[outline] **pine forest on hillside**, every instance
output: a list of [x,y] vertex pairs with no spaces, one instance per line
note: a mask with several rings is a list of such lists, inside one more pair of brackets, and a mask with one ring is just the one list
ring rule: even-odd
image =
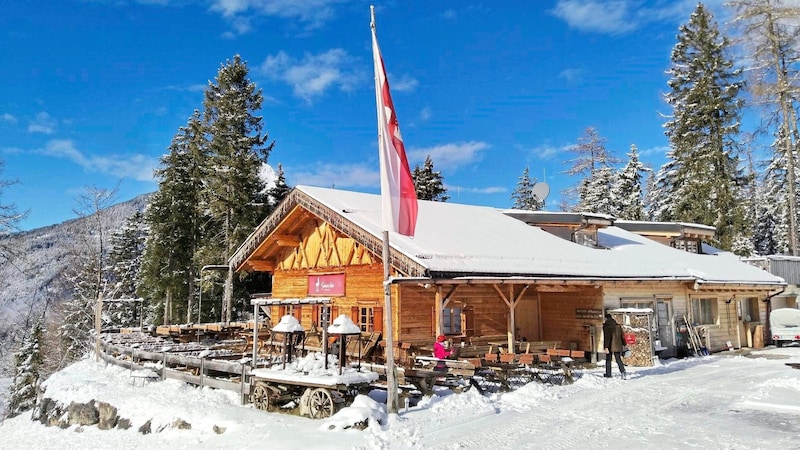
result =
[[[31,385],[89,352],[95,331],[94,308],[100,298],[104,302],[103,325],[110,327],[235,320],[247,315],[249,293],[271,291],[270,278],[255,274],[238,276],[221,269],[236,248],[291,190],[279,163],[273,180],[262,175],[275,144],[267,133],[267,121],[260,115],[265,94],[250,80],[248,64],[237,55],[221,65],[214,79],[205,88],[203,102],[167,144],[156,173],[158,191],[127,205],[121,218],[113,189],[90,187],[78,199],[80,219],[33,232],[15,233],[15,224],[24,216],[11,205],[0,205],[0,259],[4,294],[0,299],[0,374],[13,376],[11,415],[30,407]],[[666,72],[664,132],[669,142],[666,164],[657,168],[645,166],[634,141],[620,159],[607,147],[601,131],[588,124],[573,146],[565,175],[576,182],[557,199],[558,209],[609,214],[620,219],[701,223],[716,227],[714,246],[744,256],[775,254],[798,255],[798,141],[796,93],[800,87],[800,9],[783,0],[734,0],[729,4],[735,16],[729,29],[721,27],[701,2],[678,30]],[[419,199],[443,202],[449,201],[444,176],[429,155],[422,166],[414,167],[413,177]],[[507,207],[540,211],[547,207],[528,166],[523,167]],[[758,129],[744,129],[743,118],[747,112],[762,116]],[[0,192],[13,183],[0,180]],[[203,297],[222,300],[201,303]]]

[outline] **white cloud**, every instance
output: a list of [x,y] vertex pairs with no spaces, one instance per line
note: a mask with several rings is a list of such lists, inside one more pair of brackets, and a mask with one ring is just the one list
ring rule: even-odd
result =
[[49,116],[48,112],[39,112],[35,117],[29,124],[28,128],[28,132],[35,133],[52,134],[55,130],[57,124],[56,120]]
[[507,187],[493,186],[481,188],[473,187],[451,186],[447,185],[448,193],[452,195],[456,195],[460,192],[465,192],[479,194],[495,194],[499,193],[508,192]]
[[583,78],[583,69],[564,69],[559,73],[558,77],[563,79],[567,81],[568,83],[573,84],[578,84],[582,82]]
[[242,34],[251,30],[250,22],[252,17],[261,16],[276,17],[288,19],[294,19],[304,24],[306,29],[313,29],[319,27],[334,16],[334,5],[344,0],[301,0],[212,0],[210,10],[219,13],[225,18],[229,20],[237,33]]
[[436,169],[439,170],[455,170],[459,167],[467,165],[480,160],[482,157],[482,152],[490,147],[488,143],[477,141],[472,141],[468,142],[452,143],[424,148],[414,148],[409,150],[408,155],[409,159],[416,161],[424,161],[429,154]]
[[142,181],[153,181],[153,171],[157,164],[156,160],[148,156],[139,154],[125,155],[109,155],[105,156],[87,155],[77,149],[72,140],[50,140],[44,148],[36,151],[38,153],[70,161],[82,167],[89,172],[96,172],[110,175],[121,178],[130,178]]
[[528,154],[533,158],[540,160],[549,160],[554,158],[568,151],[574,144],[569,144],[562,146],[555,146],[548,144],[543,144],[528,150]]
[[430,107],[426,107],[421,110],[419,114],[419,118],[421,121],[425,121],[429,120],[432,116],[432,111]]
[[453,20],[457,18],[458,14],[456,10],[452,9],[446,9],[441,15],[441,17],[447,20]]
[[396,81],[390,76],[388,76],[391,92],[406,92],[413,91],[419,85],[418,81],[414,78],[407,75],[399,77]]
[[[654,2],[643,8],[644,3],[638,0],[559,0],[550,13],[564,21],[572,28],[587,32],[616,35],[623,34],[639,29],[649,24],[667,22],[671,21],[677,23],[685,22],[697,4],[697,0],[679,0]],[[715,9],[717,1],[712,0],[711,10]]]
[[655,156],[665,156],[670,150],[670,146],[657,146],[646,149],[637,148],[637,151],[640,157]]
[[268,56],[259,68],[263,75],[282,81],[292,86],[295,95],[309,102],[314,98],[323,94],[327,89],[338,88],[345,91],[350,90],[358,83],[359,78],[352,67],[352,59],[344,49],[332,49],[320,54],[305,54],[302,60],[297,60],[282,52],[272,56]]
[[12,115],[8,113],[3,113],[0,117],[0,122],[15,123],[17,122],[17,118]]
[[299,184],[323,187],[380,187],[380,175],[376,164],[372,165],[360,164],[319,164],[312,168],[308,169],[296,169],[286,170],[287,178],[291,178],[291,182],[287,181],[290,185],[295,185]]

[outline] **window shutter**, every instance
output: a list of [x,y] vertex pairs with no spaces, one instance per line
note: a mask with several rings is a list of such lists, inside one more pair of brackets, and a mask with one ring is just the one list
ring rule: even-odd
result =
[[302,313],[303,307],[299,305],[294,305],[293,309],[292,310],[293,315],[298,321],[298,322],[302,323]]
[[339,311],[338,306],[331,306],[331,315],[330,319],[331,323],[339,316]]
[[312,304],[312,309],[311,318],[312,328],[316,328],[321,325],[321,322],[319,312],[319,305],[315,304],[313,306]]
[[286,315],[286,306],[279,306],[278,310],[279,312],[278,322],[280,319],[281,318],[285,315]]
[[383,307],[373,307],[373,331],[381,333],[383,332],[384,319],[383,314]]
[[361,326],[359,314],[359,307],[357,306],[352,306],[351,309],[351,318],[353,322],[357,325]]

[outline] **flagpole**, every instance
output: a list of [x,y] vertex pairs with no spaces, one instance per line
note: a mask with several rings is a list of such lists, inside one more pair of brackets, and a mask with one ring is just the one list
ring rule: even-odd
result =
[[[393,312],[391,298],[391,285],[390,281],[391,269],[389,257],[389,232],[384,222],[384,229],[382,234],[383,244],[382,248],[383,272],[384,305],[385,315],[384,339],[386,343],[385,349],[386,365],[387,389],[387,413],[398,413],[398,399],[396,373],[394,355],[393,316]],[[381,125],[382,117],[380,109],[378,112],[378,133],[379,151],[383,152],[384,139],[381,134],[383,129]],[[371,19],[370,26],[374,34],[376,32],[374,6],[370,5]],[[376,78],[376,96],[378,93],[378,81]]]

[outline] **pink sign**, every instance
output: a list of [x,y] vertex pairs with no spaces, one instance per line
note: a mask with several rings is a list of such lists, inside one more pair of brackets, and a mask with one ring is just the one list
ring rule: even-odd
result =
[[345,295],[345,273],[340,273],[338,274],[330,274],[308,275],[308,295],[341,296]]

